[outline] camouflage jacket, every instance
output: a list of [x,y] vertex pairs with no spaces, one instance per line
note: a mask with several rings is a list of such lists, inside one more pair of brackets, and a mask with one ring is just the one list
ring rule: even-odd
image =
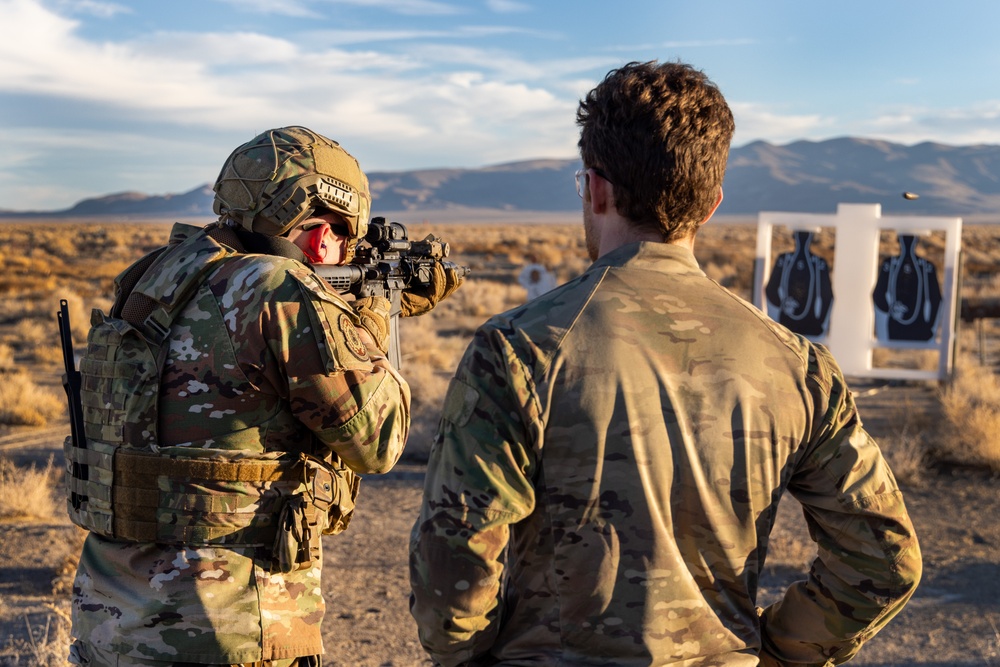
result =
[[[845,661],[901,608],[914,589],[921,570],[919,548],[894,477],[862,424],[838,366],[826,350],[776,324],[705,276],[688,250],[671,244],[645,243],[625,246],[599,259],[582,276],[528,304],[494,317],[477,331],[453,378],[429,461],[422,508],[411,537],[412,608],[422,643],[439,665],[756,665],[760,655],[798,664],[832,664]],[[786,490],[801,502],[819,553],[808,576],[759,616],[754,602],[778,502]]]
[[[170,328],[168,353],[160,379],[159,451],[166,455],[196,447],[235,448],[238,455],[322,454],[323,447],[332,449],[352,470],[363,474],[389,471],[402,452],[409,425],[409,387],[372,363],[352,326],[353,310],[296,260],[267,255],[237,254],[222,260],[199,287]],[[272,571],[268,555],[249,547],[197,547],[115,541],[91,533],[85,542],[73,589],[73,634],[89,646],[135,658],[174,662],[232,664],[322,654],[320,626],[324,613],[320,576],[323,560],[284,574]],[[176,226],[171,241],[199,232],[187,226]],[[333,326],[317,327],[311,319],[318,313]]]

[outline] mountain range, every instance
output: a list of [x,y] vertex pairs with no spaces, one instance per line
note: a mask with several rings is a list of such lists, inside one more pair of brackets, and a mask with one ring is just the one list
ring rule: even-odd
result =
[[[754,216],[760,211],[834,212],[838,203],[880,203],[885,214],[897,214],[1000,217],[1000,145],[952,146],[927,142],[910,146],[862,138],[840,138],[821,141],[798,141],[781,146],[759,141],[732,149],[724,186],[725,198],[718,215]],[[573,174],[580,166],[579,159],[538,159],[472,169],[433,169],[369,173],[374,213],[407,211],[414,212],[473,209],[515,212],[576,213],[581,206],[573,185]],[[176,218],[213,217],[211,185],[205,184],[181,194],[155,195],[127,192],[83,200],[68,209],[56,211],[0,211],[4,217],[95,217]],[[919,195],[918,202],[901,196],[905,191]]]

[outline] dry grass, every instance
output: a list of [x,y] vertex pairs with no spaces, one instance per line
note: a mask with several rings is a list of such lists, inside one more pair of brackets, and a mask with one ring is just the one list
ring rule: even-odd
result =
[[1000,473],[1000,379],[990,367],[982,366],[967,356],[961,358],[952,381],[942,392],[941,401],[946,424],[942,429],[940,448],[935,453],[942,459],[958,463],[983,466]]
[[40,469],[33,466],[26,468],[16,466],[8,459],[0,457],[0,518],[5,521],[31,519],[49,519],[62,509],[60,505],[53,496],[53,488],[60,488],[62,470],[54,465],[54,458],[50,456],[45,467]]
[[925,475],[929,468],[930,452],[923,436],[907,425],[899,431],[887,437],[879,439],[879,445],[884,457],[898,482],[905,485],[912,486],[918,485]]
[[0,377],[0,424],[13,425],[44,426],[51,420],[61,416],[65,410],[64,399],[47,389],[37,386],[24,372],[3,373]]
[[0,373],[9,373],[15,369],[14,349],[11,346],[5,343],[0,343]]
[[68,648],[72,641],[71,633],[71,622],[69,614],[63,607],[51,604],[46,606],[49,612],[45,617],[44,624],[33,626],[26,616],[25,623],[28,638],[9,641],[4,648],[4,654],[0,661],[2,665],[16,665],[20,667],[62,667],[69,664],[67,660]]
[[805,571],[816,555],[816,544],[809,538],[809,531],[803,513],[801,504],[787,493],[779,503],[775,524],[770,535],[766,568],[785,567]]
[[[450,331],[442,333],[438,328],[440,321],[432,314],[403,320],[400,326],[402,361],[402,373],[410,384],[412,396],[412,411],[411,429],[406,451],[406,459],[419,461],[426,460],[450,378],[469,340],[470,331]],[[455,305],[451,304],[448,308],[455,310]]]
[[[50,373],[61,363],[55,316],[60,298],[68,299],[76,344],[79,349],[85,340],[91,308],[109,308],[113,277],[135,259],[166,241],[170,223],[32,223],[0,224],[0,258],[6,270],[0,278],[0,373],[4,373],[0,399],[0,423],[41,424],[63,414],[62,397],[35,386],[17,370]],[[401,323],[403,370],[414,391],[414,428],[409,452],[419,458],[430,444],[450,376],[476,328],[489,317],[523,303],[526,295],[515,279],[530,254],[550,268],[561,284],[577,276],[589,266],[581,224],[433,224],[407,223],[411,238],[434,234],[448,240],[452,249],[450,259],[473,269],[466,285],[432,314]],[[948,433],[932,445],[923,425],[905,423],[916,419],[912,414],[892,426],[894,435],[880,440],[887,457],[900,480],[917,480],[928,464],[927,456],[999,468],[997,449],[988,436],[1000,432],[1000,400],[991,399],[983,388],[997,385],[989,369],[970,370],[966,362],[964,374],[974,373],[978,379],[963,378],[962,371],[941,399],[950,411]],[[711,223],[701,230],[694,252],[708,275],[744,298],[750,297],[757,230],[754,225]],[[967,226],[963,233],[967,269],[962,282],[962,295],[986,296],[1000,292],[1000,227]],[[882,365],[927,368],[936,366],[936,353],[926,360],[920,351],[903,353],[875,351]],[[959,337],[959,350],[977,348],[981,338],[968,326]],[[922,241],[928,258],[940,262],[942,239],[931,237]],[[816,252],[832,252],[833,235],[824,232],[816,238]],[[889,234],[882,242],[884,253],[895,252],[895,237]],[[983,329],[995,338],[1000,329],[990,320]],[[781,236],[773,250],[780,251]]]

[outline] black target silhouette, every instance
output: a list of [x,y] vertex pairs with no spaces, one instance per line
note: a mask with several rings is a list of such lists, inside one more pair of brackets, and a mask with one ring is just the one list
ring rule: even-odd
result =
[[829,267],[825,260],[811,252],[813,232],[800,230],[794,232],[795,251],[780,254],[776,261],[765,290],[770,316],[793,331],[812,338],[819,338],[827,335],[833,300],[833,293]]
[[940,285],[934,264],[917,254],[918,242],[916,235],[899,233],[898,237],[900,249],[899,255],[888,258],[882,261],[872,298],[876,317],[876,338],[885,341],[928,341],[934,338],[937,329],[942,297]]

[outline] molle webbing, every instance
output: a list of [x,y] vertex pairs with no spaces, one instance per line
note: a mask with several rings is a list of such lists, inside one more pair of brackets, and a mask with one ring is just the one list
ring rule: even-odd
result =
[[[89,495],[89,506],[84,510],[98,522],[91,529],[107,537],[132,541],[190,545],[273,546],[276,532],[275,520],[285,498],[304,489],[305,475],[303,464],[299,460],[209,459],[168,457],[158,454],[105,446],[87,450],[67,447],[67,459],[90,466],[93,482],[71,478],[71,484],[78,492]],[[320,510],[312,507],[312,523],[316,523]]]

